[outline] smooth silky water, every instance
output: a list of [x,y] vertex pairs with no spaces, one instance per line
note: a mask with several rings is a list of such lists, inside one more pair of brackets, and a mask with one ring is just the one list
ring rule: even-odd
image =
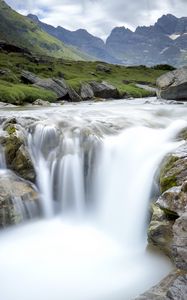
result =
[[[187,126],[187,105],[161,105],[154,99],[149,99],[152,104],[146,104],[144,100],[137,99],[129,101],[122,100],[97,103],[68,104],[61,107],[55,107],[35,109],[20,109],[2,110],[0,114],[1,118],[14,117],[21,123],[27,120],[25,127],[27,134],[27,143],[35,168],[37,176],[37,186],[40,193],[41,219],[26,220],[24,225],[19,226],[2,231],[0,235],[0,299],[5,300],[126,300],[132,299],[158,282],[173,268],[169,260],[158,252],[147,250],[146,231],[149,220],[150,199],[158,194],[155,175],[165,155],[173,150],[184,142],[174,139],[180,131]],[[5,169],[4,157],[1,150],[0,161],[1,167]]]

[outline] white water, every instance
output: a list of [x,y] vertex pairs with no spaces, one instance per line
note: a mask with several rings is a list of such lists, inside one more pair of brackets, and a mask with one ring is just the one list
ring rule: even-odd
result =
[[[92,110],[87,107],[82,106],[63,108],[62,114],[44,112],[45,120],[38,123],[34,130],[29,136],[29,145],[36,168],[44,216],[48,218],[9,230],[1,234],[0,241],[0,277],[1,289],[0,293],[3,300],[13,300],[17,299],[30,300],[36,299],[41,300],[129,300],[144,291],[157,282],[171,270],[172,266],[166,258],[152,252],[146,251],[146,231],[150,196],[154,175],[164,155],[174,149],[181,143],[173,140],[177,133],[186,126],[186,111],[174,106],[176,114],[170,113],[173,106],[164,109],[152,108],[151,106],[135,107],[131,110],[127,105],[117,104],[112,107],[106,105],[100,113],[96,107]],[[177,114],[182,115],[181,121],[176,121]],[[130,113],[128,117],[126,110]]]

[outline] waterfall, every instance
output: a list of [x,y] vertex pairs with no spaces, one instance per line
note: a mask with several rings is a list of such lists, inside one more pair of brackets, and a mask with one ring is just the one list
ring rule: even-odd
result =
[[[116,119],[109,122],[105,114],[94,122],[95,114],[91,112],[91,118],[83,122],[79,117],[72,121],[70,111],[65,123],[57,116],[46,117],[40,121],[34,121],[28,128],[28,146],[37,176],[37,186],[39,190],[43,215],[41,219],[5,232],[0,238],[0,270],[1,296],[3,300],[25,299],[58,300],[130,300],[153,285],[168,273],[172,267],[170,263],[165,257],[146,251],[146,231],[152,186],[156,173],[164,156],[184,142],[174,140],[176,136],[186,125],[186,121],[175,121],[159,120],[159,126],[150,126],[151,113],[147,110],[145,115],[149,123],[143,126],[120,119],[123,125],[118,126]],[[18,209],[22,209],[20,201],[15,198]]]

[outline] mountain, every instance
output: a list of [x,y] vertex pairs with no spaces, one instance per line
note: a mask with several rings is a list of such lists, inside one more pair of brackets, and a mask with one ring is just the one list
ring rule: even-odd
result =
[[37,24],[40,28],[49,34],[64,42],[65,44],[73,46],[93,57],[98,60],[101,60],[113,63],[120,63],[120,61],[116,58],[115,58],[109,53],[103,40],[99,38],[92,35],[84,29],[79,29],[75,31],[71,31],[64,28],[60,26],[56,27],[54,27],[45,23],[41,22],[36,15],[30,14],[27,17]]
[[83,60],[89,57],[78,50],[69,47],[57,39],[47,33],[38,26],[32,21],[16,12],[10,7],[2,0],[0,0],[0,40],[1,40],[19,47],[23,47],[28,49],[33,52],[56,57],[61,57],[66,59]]
[[157,64],[169,64],[173,65],[178,66],[184,65],[187,61],[187,17],[178,18],[170,14],[167,14],[158,19],[155,25],[146,27],[146,26],[139,27],[133,32],[128,29],[124,27],[114,28],[111,33],[106,42],[106,47],[109,53],[121,60],[125,64],[133,65],[140,64],[144,64],[149,66]]
[[56,27],[43,23],[34,15],[28,15],[28,18],[34,22],[43,30],[68,45],[72,45],[81,51],[83,51],[99,60],[102,60],[111,63],[115,63],[129,65],[146,65],[150,66],[158,64],[170,64],[176,66],[184,65],[187,61],[187,17],[179,18],[169,14],[163,16],[152,26],[146,26],[138,27],[134,32],[124,27],[118,27],[114,28],[105,43],[99,38],[92,35],[85,30],[81,29],[74,31],[70,31],[60,26]]

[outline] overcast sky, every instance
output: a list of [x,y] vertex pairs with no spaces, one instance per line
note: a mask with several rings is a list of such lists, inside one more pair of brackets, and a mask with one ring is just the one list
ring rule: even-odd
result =
[[70,30],[75,30],[79,28],[85,28],[91,33],[102,38],[106,38],[110,33],[113,27],[120,26],[124,26],[133,30],[140,25],[147,25],[154,24],[157,19],[164,14],[171,13],[178,17],[187,16],[187,0],[23,0],[5,0],[10,6],[25,15],[29,13],[36,14],[42,21],[55,26],[59,25]]

